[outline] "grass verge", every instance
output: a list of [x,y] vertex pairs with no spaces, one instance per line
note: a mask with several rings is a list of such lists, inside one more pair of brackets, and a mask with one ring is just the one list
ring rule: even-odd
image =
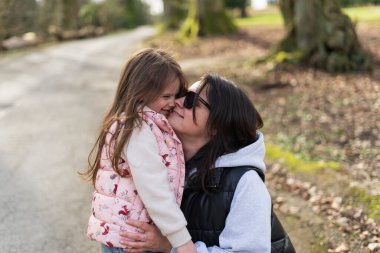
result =
[[358,187],[352,187],[350,190],[350,195],[352,203],[361,203],[368,212],[368,216],[378,222],[380,222],[380,195],[372,195],[368,193],[365,189]]
[[[238,18],[235,20],[238,27],[257,26],[271,26],[278,27],[283,25],[283,20],[279,8],[272,7],[267,10],[263,11],[252,11],[250,16],[246,18]],[[342,8],[343,12],[349,16],[352,21],[359,23],[380,23],[380,6],[359,6],[361,7],[356,7]]]
[[320,161],[316,162],[310,161],[311,162],[305,161],[298,157],[293,153],[282,149],[274,144],[268,143],[266,146],[266,154],[270,160],[274,161],[278,161],[286,166],[290,171],[294,171],[311,172],[322,169],[330,169],[339,170],[341,166],[336,162],[326,162]]

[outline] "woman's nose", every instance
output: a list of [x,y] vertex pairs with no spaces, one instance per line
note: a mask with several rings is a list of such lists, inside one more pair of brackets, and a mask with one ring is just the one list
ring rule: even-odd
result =
[[183,102],[185,98],[186,97],[182,97],[175,100],[175,106],[182,108],[183,106]]

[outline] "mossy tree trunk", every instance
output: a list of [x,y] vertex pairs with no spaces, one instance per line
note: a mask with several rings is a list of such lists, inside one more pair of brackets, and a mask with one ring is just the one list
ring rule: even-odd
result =
[[228,34],[236,31],[237,28],[233,21],[232,17],[229,16],[225,8],[224,1],[226,0],[191,0],[190,8],[187,19],[181,29],[180,33],[182,38],[192,38],[200,36],[207,36],[221,34]]
[[367,70],[371,68],[371,61],[369,56],[363,50],[358,39],[354,26],[349,17],[341,11],[339,0],[280,0],[279,4],[284,21],[287,33],[285,37],[279,44],[277,48],[277,52],[286,51],[284,52],[296,53],[302,61],[307,63],[313,66],[325,69],[331,72],[336,72],[358,70]]
[[181,23],[185,20],[187,12],[187,1],[175,0],[165,0],[163,1],[164,7],[164,23],[165,29],[175,30],[180,28]]

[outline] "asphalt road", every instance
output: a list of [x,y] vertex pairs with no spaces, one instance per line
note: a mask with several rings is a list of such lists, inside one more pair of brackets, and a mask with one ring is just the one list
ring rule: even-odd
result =
[[155,33],[152,27],[143,27],[130,32],[92,39],[68,42],[38,50],[27,54],[0,58],[0,253],[22,253],[26,252],[41,253],[63,253],[100,252],[97,243],[91,242],[86,238],[85,233],[90,210],[92,186],[81,181],[76,171],[86,168],[88,153],[95,138],[98,127],[106,109],[112,100],[122,66],[129,55],[140,47],[141,40]]

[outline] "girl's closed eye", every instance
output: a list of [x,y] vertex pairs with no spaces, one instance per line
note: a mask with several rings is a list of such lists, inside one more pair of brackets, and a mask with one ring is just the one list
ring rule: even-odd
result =
[[176,99],[177,95],[176,97],[176,94],[166,94],[161,97],[166,100],[172,99]]

